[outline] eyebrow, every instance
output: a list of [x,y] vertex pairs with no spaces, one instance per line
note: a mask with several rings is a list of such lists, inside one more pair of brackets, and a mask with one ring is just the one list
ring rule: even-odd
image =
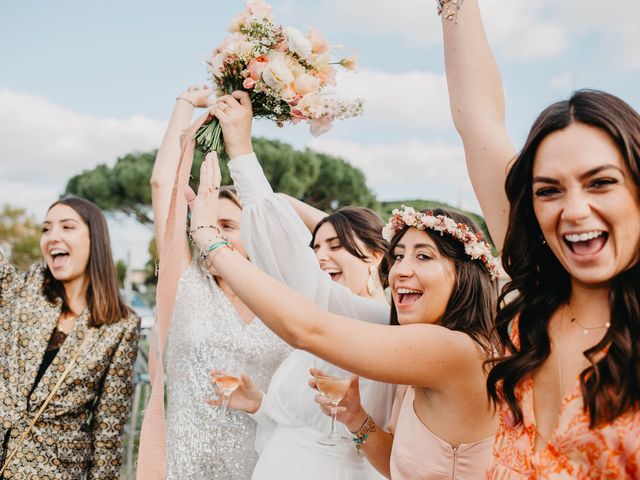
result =
[[[614,169],[620,172],[625,177],[624,171],[618,167],[614,165],[607,164],[599,167],[594,168],[586,172],[580,176],[580,181],[590,177],[609,169]],[[559,184],[559,180],[549,177],[537,176],[533,178],[532,184],[539,183]]]
[[[62,219],[58,221],[58,223],[69,222],[80,223],[76,220],[71,218],[66,218],[68,219]],[[53,222],[45,220],[42,224],[43,225],[52,224]]]
[[[338,236],[334,236],[325,240],[325,243],[329,243],[335,240],[338,240],[339,242],[339,238]],[[319,242],[315,242],[315,240],[312,248],[315,249],[319,248]]]
[[[414,245],[414,250],[421,249],[429,249],[437,252],[437,248],[430,244],[422,243]],[[395,248],[401,248],[406,250],[406,246],[404,244],[398,243]]]

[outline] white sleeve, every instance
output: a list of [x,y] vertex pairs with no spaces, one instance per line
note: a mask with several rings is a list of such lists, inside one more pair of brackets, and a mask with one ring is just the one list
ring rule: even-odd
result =
[[374,323],[389,324],[389,306],[382,302],[361,297],[353,293],[342,285],[332,281],[329,275],[321,270],[313,251],[309,246],[311,234],[288,201],[274,193],[254,153],[234,158],[229,164],[230,172],[243,206],[242,230],[242,240],[252,262],[275,279],[297,290],[322,308],[330,312]]

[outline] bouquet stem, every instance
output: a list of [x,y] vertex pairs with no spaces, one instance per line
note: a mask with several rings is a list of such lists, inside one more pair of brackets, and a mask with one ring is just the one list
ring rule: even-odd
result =
[[211,122],[200,127],[195,136],[196,144],[202,148],[204,154],[214,151],[219,155],[222,153],[224,146],[222,134],[222,129],[217,118],[214,117]]

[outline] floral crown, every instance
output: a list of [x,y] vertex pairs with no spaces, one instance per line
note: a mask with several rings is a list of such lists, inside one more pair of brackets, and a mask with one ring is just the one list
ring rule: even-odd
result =
[[499,262],[493,255],[489,244],[485,242],[481,232],[474,233],[467,224],[457,222],[448,216],[440,215],[435,215],[430,211],[425,213],[419,212],[412,208],[402,205],[400,209],[393,209],[392,215],[382,231],[383,238],[390,242],[394,236],[406,226],[414,227],[420,230],[430,229],[438,232],[442,235],[447,234],[462,243],[466,254],[473,260],[479,260],[487,271],[493,281],[499,277]]

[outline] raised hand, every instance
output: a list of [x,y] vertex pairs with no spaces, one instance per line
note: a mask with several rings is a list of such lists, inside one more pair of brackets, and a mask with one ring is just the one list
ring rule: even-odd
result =
[[200,249],[205,247],[207,242],[213,239],[216,233],[215,229],[208,227],[217,225],[217,218],[218,198],[221,176],[218,160],[215,152],[210,152],[202,163],[200,170],[200,182],[197,195],[188,185],[185,190],[185,195],[191,214],[191,227],[192,237],[196,245]]
[[251,140],[251,132],[253,116],[251,100],[248,94],[243,91],[235,91],[230,95],[226,95],[217,99],[214,105],[210,110],[210,114],[217,118],[222,129],[225,149],[230,159],[232,159],[239,156],[249,154],[253,152]]
[[[343,399],[341,400],[337,409],[337,420],[345,425],[349,431],[355,432],[361,427],[367,415],[361,403],[359,388],[359,376],[353,375],[351,379],[351,383]],[[323,394],[318,394],[315,398],[316,403],[318,403],[323,413],[328,416],[331,416],[331,403]],[[312,368],[310,372],[312,376],[308,383],[311,388],[317,389],[315,377],[318,374],[323,373],[319,370]]]
[[[262,401],[263,393],[252,380],[248,375],[244,374],[240,376],[241,382],[237,389],[230,395],[229,399],[228,408],[244,411],[248,413],[255,413],[259,408]],[[222,370],[212,370],[211,373],[212,378],[211,383],[218,389],[217,376],[227,374]],[[214,406],[220,406],[224,403],[221,395],[219,398],[209,399],[207,403]]]
[[203,108],[210,106],[212,102],[211,100],[212,90],[208,85],[204,85],[201,87],[197,85],[191,86],[185,91],[178,96],[178,98],[181,98],[190,103],[196,107]]

